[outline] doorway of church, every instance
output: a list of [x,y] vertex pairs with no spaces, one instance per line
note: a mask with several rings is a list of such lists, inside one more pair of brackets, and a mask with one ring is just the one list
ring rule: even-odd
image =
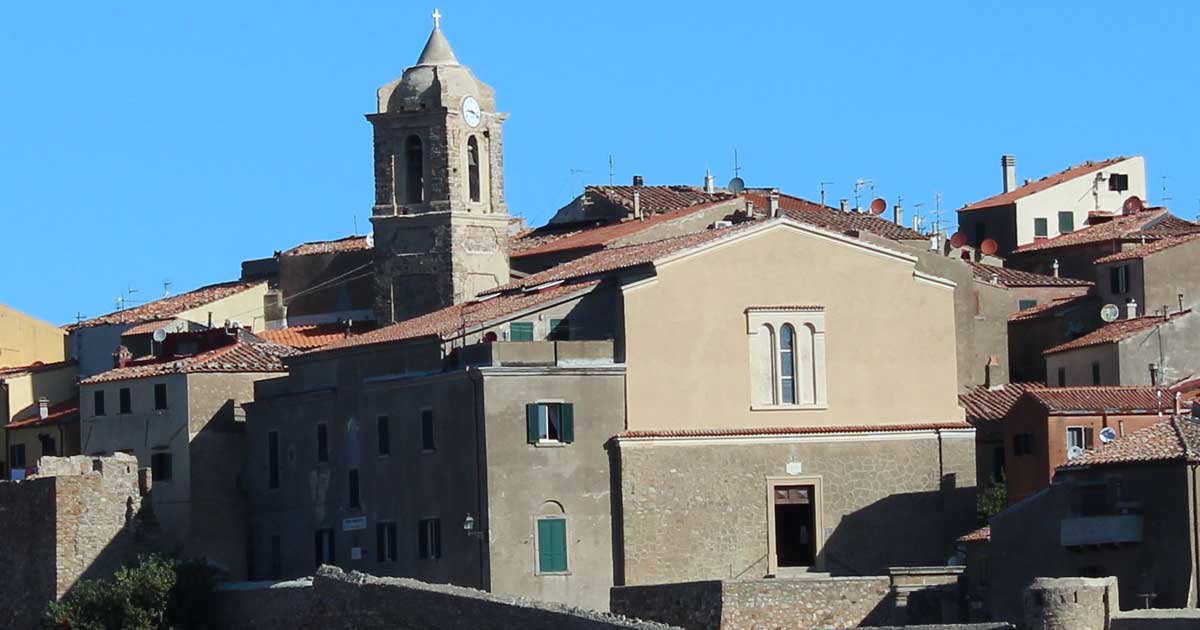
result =
[[773,494],[774,500],[775,551],[778,567],[809,567],[815,565],[816,555],[816,517],[815,490],[814,485],[793,485],[791,486],[775,486]]

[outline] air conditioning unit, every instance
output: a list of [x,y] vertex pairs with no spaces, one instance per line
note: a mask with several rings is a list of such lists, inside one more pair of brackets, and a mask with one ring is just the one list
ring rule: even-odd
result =
[[714,223],[714,228],[718,229],[732,227],[734,222],[727,220],[719,220]]

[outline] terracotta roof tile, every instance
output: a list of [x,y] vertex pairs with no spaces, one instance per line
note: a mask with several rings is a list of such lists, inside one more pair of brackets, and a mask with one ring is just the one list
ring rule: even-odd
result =
[[941,423],[915,423],[891,425],[858,425],[783,427],[687,429],[663,430],[630,430],[618,434],[617,439],[662,438],[746,437],[865,433],[878,432],[902,432],[944,430],[961,430],[972,429],[971,425],[964,423],[945,422]]
[[1095,466],[1174,461],[1194,463],[1200,462],[1200,424],[1186,418],[1170,417],[1163,421],[1128,434],[1059,466],[1060,471]]
[[346,326],[340,323],[291,327],[262,331],[256,335],[271,342],[301,350],[309,350],[325,346],[345,339],[351,336],[368,332],[374,328],[374,323],[354,324],[348,333]]
[[49,406],[47,418],[39,418],[39,410],[34,409],[32,413],[17,417],[3,428],[8,429],[15,429],[58,424],[66,422],[77,421],[79,417],[79,401],[78,397],[55,404]]
[[586,186],[585,194],[591,193],[600,196],[613,203],[632,210],[633,206],[633,196],[636,190],[639,194],[639,205],[642,211],[655,213],[671,211],[719,200],[732,198],[734,195],[722,189],[710,194],[700,187],[680,185],[663,185],[659,186]]
[[865,231],[890,240],[924,240],[926,237],[920,233],[880,217],[866,213],[845,212],[809,202],[804,202],[809,206],[804,208],[793,208],[783,204],[781,196],[781,209],[784,215],[797,221],[842,233]]
[[37,362],[29,365],[0,368],[0,381],[5,379],[14,378],[30,374],[54,370],[76,364],[76,362],[72,360],[49,363]]
[[338,239],[322,241],[307,242],[282,252],[280,256],[300,256],[366,250],[370,248],[367,236],[349,236]]
[[1058,277],[971,261],[967,261],[972,268],[977,279],[990,283],[994,274],[998,283],[1007,287],[1091,287],[1094,283],[1084,280],[1065,277]]
[[994,422],[1003,419],[1024,393],[1031,388],[1040,388],[1046,385],[1039,383],[1011,383],[994,390],[979,386],[964,394],[959,394],[959,404],[966,410],[966,418],[969,423],[976,425],[987,422]]
[[1165,209],[1149,209],[1135,214],[1119,216],[1099,223],[1094,223],[1073,232],[1062,234],[1052,238],[1042,239],[1017,247],[1017,252],[1037,251],[1115,241],[1134,241],[1142,239],[1148,240],[1196,232],[1200,232],[1200,226],[1174,216]]
[[211,285],[185,293],[161,299],[131,308],[118,311],[68,326],[68,330],[107,325],[137,324],[168,319],[182,313],[245,291],[264,284],[264,281],[248,282],[236,281]]
[[1010,204],[1020,199],[1042,191],[1075,178],[1093,173],[1130,158],[1119,156],[1098,162],[1091,161],[1072,166],[1062,171],[1042,178],[1008,192],[999,194],[964,206],[959,211],[968,211]]
[[985,526],[958,538],[956,542],[966,543],[989,542],[991,538],[990,526]]
[[1200,233],[1193,233],[1180,236],[1165,237],[1157,241],[1134,247],[1096,260],[1094,264],[1098,264],[1135,259],[1140,259],[1171,248],[1200,239]]
[[1118,342],[1131,337],[1139,333],[1152,329],[1166,321],[1171,321],[1191,312],[1190,310],[1170,314],[1166,319],[1160,316],[1146,316],[1130,319],[1119,320],[1109,323],[1094,331],[1071,341],[1052,347],[1044,351],[1044,355],[1082,348]]
[[1075,387],[1031,387],[1022,395],[1036,401],[1052,414],[1089,413],[1098,412],[1140,414],[1157,413],[1161,410],[1173,407],[1173,393],[1150,386],[1077,386]]
[[123,367],[115,368],[83,380],[81,384],[108,382],[174,374],[203,373],[280,372],[287,371],[282,361],[286,357],[296,355],[299,351],[289,347],[266,341],[245,333],[239,333],[237,340],[227,345],[188,356],[148,357],[136,360]]
[[1026,321],[1054,315],[1071,308],[1084,305],[1089,302],[1096,301],[1094,297],[1085,295],[1062,298],[1058,298],[1051,301],[1041,303],[1029,308],[1021,310],[1009,316],[1008,322]]
[[139,324],[125,330],[121,334],[122,337],[142,335],[143,334],[151,334],[155,331],[168,325],[176,320],[169,318],[167,319],[158,319]]

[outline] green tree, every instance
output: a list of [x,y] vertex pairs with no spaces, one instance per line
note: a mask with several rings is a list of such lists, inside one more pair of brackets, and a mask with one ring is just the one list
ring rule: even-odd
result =
[[992,480],[988,487],[978,494],[977,503],[977,514],[981,524],[986,524],[990,518],[1007,507],[1007,489],[1005,476],[1002,471],[998,479]]
[[77,584],[65,598],[49,605],[43,625],[48,630],[196,630],[208,627],[207,618],[215,582],[215,573],[201,562],[180,562],[160,556],[140,557],[137,564],[121,568],[108,581],[84,580]]

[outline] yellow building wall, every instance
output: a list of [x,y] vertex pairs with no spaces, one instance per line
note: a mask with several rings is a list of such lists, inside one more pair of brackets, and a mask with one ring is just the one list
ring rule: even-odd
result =
[[65,360],[66,333],[63,329],[6,306],[0,304],[0,368],[29,365],[35,362],[51,363]]
[[[879,425],[964,421],[957,401],[955,330],[953,288],[915,277],[913,259],[885,254],[783,221],[770,227],[658,266],[656,279],[626,288],[624,300],[627,377],[628,426],[631,430],[654,429]],[[747,332],[747,307],[817,305],[825,307],[826,372],[829,404],[823,409],[751,409],[751,360]]]

